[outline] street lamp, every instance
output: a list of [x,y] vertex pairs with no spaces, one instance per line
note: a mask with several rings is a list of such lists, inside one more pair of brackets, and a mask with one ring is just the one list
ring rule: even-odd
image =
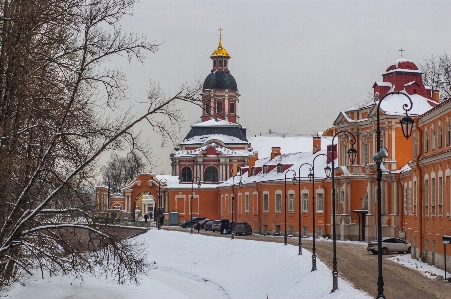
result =
[[296,172],[293,170],[289,169],[285,172],[284,185],[284,193],[285,197],[284,208],[284,245],[287,245],[287,192],[286,187],[287,175],[289,172],[293,172],[293,184],[295,184],[296,180]]
[[158,220],[157,226],[159,231],[160,229],[160,217],[161,217],[160,213],[162,204],[161,195],[161,185],[165,186],[167,182],[168,181],[164,178],[163,178],[159,180],[158,191],[158,202],[157,206],[158,216],[157,222]]
[[[234,239],[235,237],[235,224],[234,219],[235,201],[235,193],[234,188],[235,184],[234,183],[234,179],[236,175],[234,176],[232,176],[232,222],[231,224],[232,226],[231,239]],[[240,177],[239,186],[240,189],[242,185],[242,177]],[[232,171],[232,175],[233,175],[233,169]]]
[[407,113],[413,108],[413,103],[410,97],[406,93],[400,92],[389,92],[380,99],[378,103],[377,110],[377,121],[376,140],[378,153],[373,156],[373,160],[377,163],[377,179],[378,185],[377,190],[377,194],[378,216],[377,214],[378,227],[377,231],[378,237],[378,279],[377,283],[378,287],[378,294],[376,299],[385,298],[383,293],[384,289],[384,284],[382,272],[382,237],[381,212],[382,214],[381,205],[381,196],[382,192],[381,188],[382,174],[381,167],[382,159],[388,157],[388,153],[386,149],[381,147],[380,137],[381,133],[380,124],[380,105],[383,100],[388,96],[394,94],[403,95],[408,98],[410,105],[406,104],[403,104],[403,108],[405,112],[405,116],[400,120],[400,123],[402,128],[403,134],[407,139],[410,137],[412,130],[414,121]]
[[[299,203],[298,212],[298,223],[299,239],[298,244],[299,250],[298,255],[302,255],[302,227],[301,222],[302,216],[301,218],[302,210],[301,191],[301,177],[300,173],[302,166],[307,165],[311,166],[310,167],[310,172],[312,167],[312,166],[309,162],[301,164],[298,170],[299,185],[298,186],[298,199]],[[294,185],[296,183],[296,179],[294,176],[293,181]]]
[[332,201],[333,217],[332,221],[333,249],[333,268],[332,272],[333,278],[333,287],[331,293],[338,289],[338,272],[337,268],[336,247],[336,210],[335,187],[335,179],[334,175],[335,165],[335,154],[334,141],[336,136],[342,133],[350,134],[353,138],[353,140],[350,140],[351,147],[348,151],[348,156],[351,163],[354,163],[356,159],[357,151],[354,147],[356,140],[355,136],[351,132],[343,131],[339,131],[333,136],[332,141],[332,174],[331,173],[332,179]]
[[192,192],[190,200],[190,220],[191,230],[191,234],[193,234],[193,225],[192,221],[193,217],[192,202],[194,195],[194,190],[193,185],[194,187],[194,181],[197,180],[197,185],[199,189],[201,185],[201,183],[199,177],[198,178],[197,176],[192,178]]
[[[316,250],[316,222],[315,218],[316,214],[315,207],[315,186],[314,188],[315,182],[315,169],[314,167],[316,158],[320,156],[328,156],[325,154],[319,154],[314,157],[312,164],[311,172],[309,175],[310,179],[312,183],[312,205],[313,211],[312,209],[313,219],[313,232],[312,263],[312,267],[311,271],[313,271],[317,270],[316,263],[316,257],[317,259]],[[327,167],[324,169],[327,177],[330,176],[330,169],[331,168]]]

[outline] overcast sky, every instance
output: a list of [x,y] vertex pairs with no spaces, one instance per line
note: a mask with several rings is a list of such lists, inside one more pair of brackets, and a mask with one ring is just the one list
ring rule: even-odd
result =
[[[432,55],[451,54],[451,1],[251,1],[159,1],[141,0],[136,5],[132,16],[123,19],[123,29],[147,36],[148,40],[163,44],[157,53],[148,55],[144,65],[133,62],[130,66],[118,61],[117,66],[128,72],[132,98],[138,100],[144,98],[151,79],[159,82],[167,91],[176,92],[183,83],[205,78],[210,72],[212,65],[209,57],[218,46],[219,28],[223,28],[223,46],[230,55],[229,68],[237,83],[241,96],[237,111],[242,125],[248,129],[248,136],[267,134],[270,129],[278,135],[312,134],[330,127],[340,111],[366,101],[374,81],[382,81],[382,75],[391,62],[401,57],[399,49],[404,49],[403,56],[419,65]],[[170,163],[169,156],[174,146],[170,143],[161,148],[161,138],[154,138],[153,154],[159,166],[152,167],[153,172],[170,174]],[[187,127],[181,134],[182,139],[189,130],[191,124],[198,122],[201,112],[199,107],[187,107],[186,112]]]

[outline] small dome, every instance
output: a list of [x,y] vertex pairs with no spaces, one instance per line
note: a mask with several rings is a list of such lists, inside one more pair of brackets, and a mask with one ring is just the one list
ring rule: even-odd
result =
[[228,71],[226,72],[213,72],[209,74],[205,80],[203,85],[203,89],[222,89],[237,90],[237,84],[233,76]]
[[412,61],[406,59],[400,58],[391,63],[391,64],[386,70],[386,72],[388,72],[396,69],[411,70],[415,71],[419,69],[418,68]]

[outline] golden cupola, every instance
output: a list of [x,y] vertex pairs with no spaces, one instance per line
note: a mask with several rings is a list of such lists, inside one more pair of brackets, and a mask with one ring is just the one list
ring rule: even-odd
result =
[[222,47],[222,28],[220,28],[220,38],[218,48],[215,50],[214,51],[210,57],[211,58],[213,59],[216,56],[222,56],[228,58],[230,58],[230,56],[227,51],[227,50]]

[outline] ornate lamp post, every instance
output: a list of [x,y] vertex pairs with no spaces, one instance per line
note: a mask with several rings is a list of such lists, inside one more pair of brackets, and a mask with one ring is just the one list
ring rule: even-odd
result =
[[160,230],[160,217],[161,217],[160,213],[162,204],[161,195],[161,187],[162,185],[165,186],[167,182],[168,181],[164,178],[163,178],[159,180],[158,191],[158,201],[157,208],[158,214],[158,220],[157,218],[158,223],[157,224],[158,230]]
[[349,141],[351,147],[348,151],[348,156],[351,163],[354,163],[356,159],[357,151],[354,147],[356,140],[355,136],[351,133],[346,131],[339,131],[333,136],[332,141],[332,175],[331,173],[332,179],[332,202],[333,216],[332,220],[333,250],[333,268],[332,272],[333,280],[333,287],[331,293],[338,289],[338,272],[337,268],[336,247],[336,209],[335,186],[334,171],[335,169],[335,154],[334,141],[336,136],[342,133],[349,134],[354,138]]
[[[317,259],[316,250],[316,222],[315,215],[316,217],[315,204],[315,186],[314,188],[315,182],[315,169],[314,167],[316,158],[320,156],[328,156],[325,154],[319,154],[314,157],[312,164],[312,171],[309,175],[310,179],[312,183],[312,205],[313,211],[312,209],[313,221],[313,233],[312,231],[313,237],[312,258],[312,267],[311,271],[313,271],[317,270],[316,263],[316,257]],[[329,177],[330,175],[330,168],[326,166],[325,170],[326,176]]]
[[293,170],[289,169],[285,172],[284,183],[284,193],[285,197],[284,208],[284,245],[287,245],[287,192],[286,187],[287,179],[287,175],[289,172],[293,172],[293,185],[296,181],[296,172]]
[[201,183],[199,177],[198,178],[197,176],[192,178],[192,191],[190,201],[190,218],[191,230],[191,234],[193,234],[193,225],[192,221],[193,217],[192,202],[194,195],[194,190],[193,185],[194,187],[194,181],[197,180],[197,185],[199,189],[201,185]]
[[[299,204],[298,209],[298,225],[299,237],[298,246],[299,250],[298,255],[302,255],[302,227],[301,223],[302,215],[302,209],[301,190],[301,177],[300,173],[302,166],[307,165],[311,166],[310,167],[310,173],[313,166],[309,163],[304,163],[302,164],[301,164],[298,170],[298,177],[299,181],[298,188],[298,200]],[[296,183],[296,179],[294,176],[293,181],[294,185]]]
[[379,114],[381,102],[388,96],[394,94],[403,95],[408,98],[410,105],[406,104],[403,104],[403,108],[405,112],[405,115],[400,121],[403,134],[407,139],[411,136],[412,131],[414,122],[412,118],[408,115],[408,111],[412,110],[413,103],[410,97],[406,93],[400,92],[389,92],[380,99],[378,103],[377,110],[377,126],[376,135],[377,149],[379,152],[374,155],[373,158],[377,165],[377,180],[378,184],[377,191],[377,197],[378,213],[377,217],[378,225],[377,231],[378,237],[378,279],[377,283],[378,287],[378,292],[377,299],[383,298],[386,299],[383,293],[384,289],[383,287],[384,285],[382,271],[382,239],[381,212],[382,214],[381,205],[381,188],[382,174],[381,167],[382,159],[388,157],[388,153],[386,149],[381,147],[380,136],[381,136],[380,121],[380,114]]

